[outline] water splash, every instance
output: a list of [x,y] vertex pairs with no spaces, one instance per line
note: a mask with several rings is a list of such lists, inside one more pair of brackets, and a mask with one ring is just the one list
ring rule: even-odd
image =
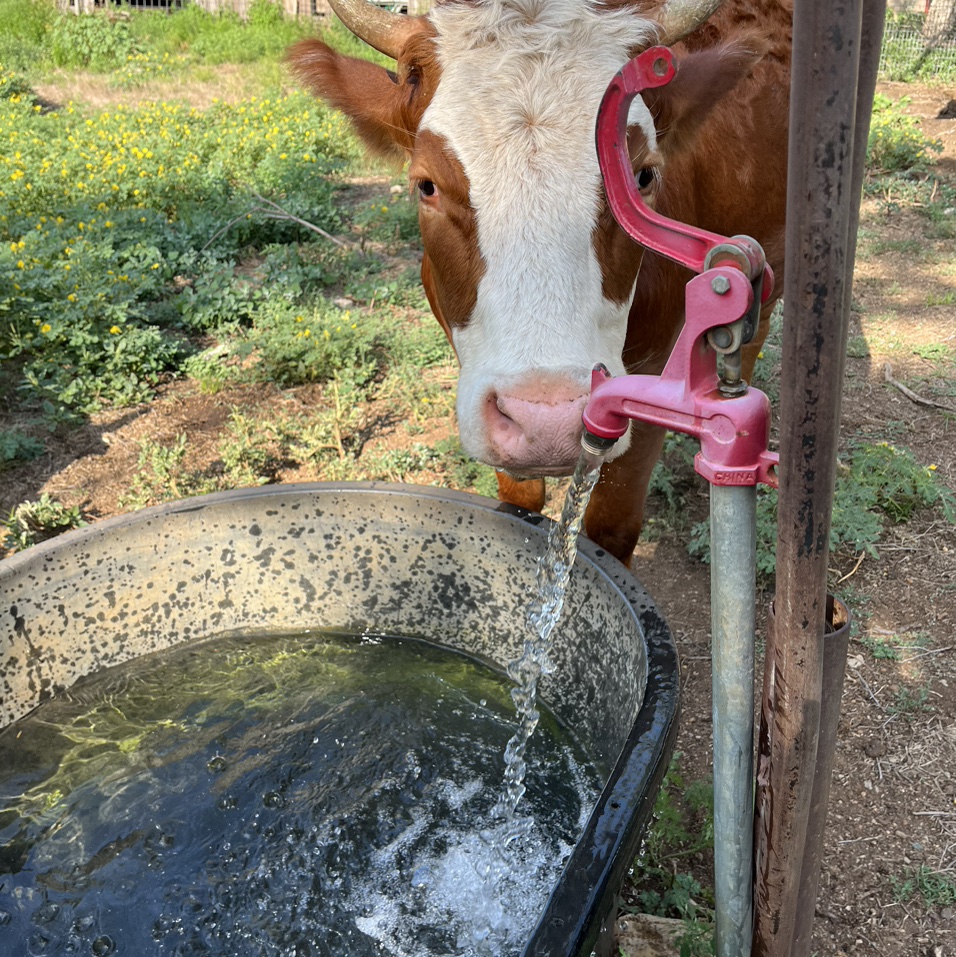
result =
[[527,773],[526,750],[541,717],[536,705],[538,680],[552,670],[548,655],[552,634],[560,619],[586,507],[599,477],[603,458],[584,451],[579,459],[564,501],[560,520],[551,526],[546,551],[538,563],[536,573],[536,594],[527,614],[528,632],[521,655],[507,666],[507,674],[516,683],[510,694],[516,708],[518,725],[505,750],[505,767],[502,791],[492,812],[492,825],[480,833],[486,849],[477,866],[482,881],[483,911],[487,919],[474,934],[475,944],[480,954],[493,955],[501,942],[506,920],[500,901],[502,884],[518,865],[514,857],[535,825],[534,817],[516,813],[526,789],[525,780]]

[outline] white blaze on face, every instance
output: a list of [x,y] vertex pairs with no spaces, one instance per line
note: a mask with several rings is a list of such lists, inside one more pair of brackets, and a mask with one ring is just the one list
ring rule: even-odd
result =
[[[601,180],[594,142],[597,111],[609,81],[634,50],[653,43],[655,26],[626,7],[607,10],[581,0],[493,0],[436,5],[431,14],[442,71],[441,81],[421,125],[445,139],[467,174],[485,271],[478,288],[476,306],[467,324],[452,331],[461,367],[458,406],[463,441],[472,453],[481,455],[480,408],[488,393],[565,377],[586,393],[593,364],[603,361],[616,375],[625,372],[621,360],[629,306],[603,298],[601,269],[592,240],[599,208]],[[656,144],[653,123],[643,101],[636,97],[631,119],[643,128],[653,148]]]

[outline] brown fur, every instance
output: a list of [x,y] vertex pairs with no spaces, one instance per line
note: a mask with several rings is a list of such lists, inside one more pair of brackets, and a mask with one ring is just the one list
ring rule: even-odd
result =
[[[663,215],[725,235],[746,234],[760,241],[775,272],[777,296],[782,286],[792,0],[728,0],[711,20],[674,47],[679,67],[673,82],[646,97],[658,130],[660,155],[648,156],[642,135],[633,130],[630,148],[636,169],[646,165],[661,166],[661,181],[649,191],[650,201]],[[377,152],[407,157],[417,150],[427,151],[429,177],[437,180],[436,202],[468,232],[470,211],[464,173],[433,134],[416,135],[419,121],[440,80],[427,19],[419,18],[419,28],[399,56],[396,82],[384,69],[341,56],[318,41],[303,41],[290,52],[291,66],[315,93],[350,116],[363,140]],[[603,269],[605,294],[623,303],[638,276],[623,356],[629,372],[660,373],[683,323],[684,287],[692,273],[630,242],[605,209],[592,237]],[[648,481],[664,440],[662,429],[635,423],[630,450],[604,467],[586,516],[586,534],[621,559],[628,562],[641,530]],[[453,233],[428,219],[428,202],[419,217],[427,240],[429,229],[441,231],[427,244],[448,258],[440,263],[426,255],[422,269],[423,286],[446,333],[469,316],[482,266],[476,250],[445,240]],[[502,475],[498,480],[501,499],[536,510],[544,505],[544,480],[517,481]],[[765,306],[756,338],[744,351],[744,376],[748,379],[768,325],[771,302]],[[612,0],[615,6],[632,0]]]

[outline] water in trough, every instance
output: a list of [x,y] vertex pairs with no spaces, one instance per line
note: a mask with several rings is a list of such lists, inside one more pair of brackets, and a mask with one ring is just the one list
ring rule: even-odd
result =
[[519,954],[596,800],[602,780],[581,750],[536,699],[537,680],[548,669],[547,648],[562,605],[584,507],[598,472],[580,469],[540,567],[524,652],[508,669],[513,682],[471,657],[418,640],[314,633],[231,638],[185,645],[92,675],[0,733],[0,952],[31,954],[298,955],[422,957],[423,953]]

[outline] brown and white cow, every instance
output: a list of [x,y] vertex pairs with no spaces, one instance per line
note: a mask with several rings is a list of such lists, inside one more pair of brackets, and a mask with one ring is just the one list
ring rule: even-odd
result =
[[[397,63],[395,72],[337,53],[319,40],[304,40],[289,52],[293,69],[316,94],[348,115],[371,149],[407,160],[424,242],[423,281],[432,309],[451,341],[461,366],[457,409],[462,445],[469,454],[499,469],[501,498],[536,510],[544,506],[544,477],[569,474],[578,458],[581,420],[593,366],[601,361],[614,373],[659,373],[683,323],[683,288],[691,273],[631,243],[608,212],[594,144],[597,108],[610,79],[627,60],[657,41],[673,43],[679,66],[671,84],[635,99],[629,119],[629,147],[638,181],[648,202],[666,216],[727,235],[748,234],[761,243],[782,287],[792,0],[729,0],[701,26],[719,0],[672,0],[655,10],[639,0],[446,0],[419,18],[389,13],[364,0],[330,0],[351,31]],[[648,480],[664,439],[659,428],[635,425],[609,456],[585,518],[588,536],[627,562],[640,535]],[[773,302],[766,303],[757,339],[744,353],[744,376],[749,378]]]

